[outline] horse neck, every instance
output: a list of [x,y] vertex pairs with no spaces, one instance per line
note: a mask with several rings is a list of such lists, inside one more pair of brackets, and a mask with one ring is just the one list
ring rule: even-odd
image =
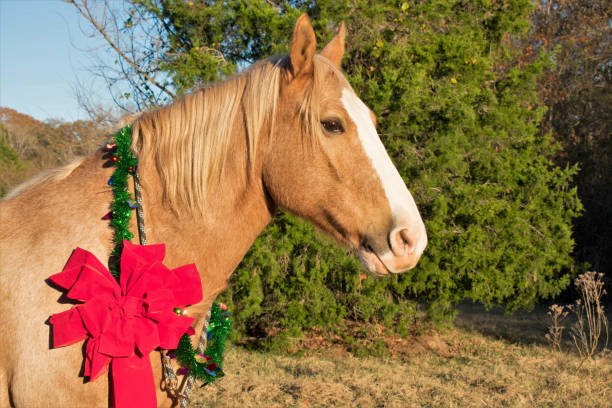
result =
[[143,206],[148,243],[166,243],[166,264],[173,267],[195,262],[202,280],[204,297],[201,308],[196,308],[195,315],[206,309],[218,294],[226,287],[229,277],[256,238],[271,219],[272,210],[265,194],[261,176],[261,163],[255,163],[254,170],[248,179],[243,176],[247,165],[246,152],[246,134],[241,115],[237,115],[237,119],[232,136],[231,147],[224,165],[224,172],[220,184],[212,188],[207,199],[206,213],[201,217],[192,215],[180,210],[172,210],[163,202],[162,183],[151,158],[138,158],[143,165],[139,167],[143,193]]

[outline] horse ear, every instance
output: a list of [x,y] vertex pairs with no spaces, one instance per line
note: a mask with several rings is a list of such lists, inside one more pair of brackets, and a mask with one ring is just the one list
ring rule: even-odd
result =
[[320,55],[326,58],[332,62],[336,67],[340,67],[341,61],[344,53],[345,47],[345,26],[343,21],[336,35],[325,47],[321,52]]
[[311,24],[307,14],[302,14],[298,19],[295,26],[291,41],[290,56],[293,77],[295,78],[303,74],[308,74],[313,72],[313,58],[316,48],[316,38]]

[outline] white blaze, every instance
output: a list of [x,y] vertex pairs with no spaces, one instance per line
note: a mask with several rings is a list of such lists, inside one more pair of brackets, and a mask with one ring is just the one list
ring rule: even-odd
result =
[[[390,158],[373,124],[368,107],[362,102],[352,90],[345,88],[342,93],[341,101],[357,128],[358,135],[364,149],[380,179],[390,206],[394,222],[394,227],[402,227],[414,232],[424,230],[424,226],[416,205],[412,196]],[[417,253],[421,253],[424,249],[426,242],[426,238],[415,243]]]

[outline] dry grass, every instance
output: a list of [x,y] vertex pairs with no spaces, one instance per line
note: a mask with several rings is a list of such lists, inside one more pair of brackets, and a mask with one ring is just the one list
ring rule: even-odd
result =
[[[551,350],[544,338],[546,327],[545,311],[540,311],[532,320],[524,315],[508,316],[485,312],[471,305],[457,319],[457,328],[438,333],[431,333],[412,342],[415,353],[391,353],[394,357],[382,358],[358,358],[332,347],[326,350],[311,351],[300,357],[285,356],[252,352],[239,347],[231,347],[227,353],[225,368],[227,376],[217,383],[194,392],[191,407],[255,407],[259,408],[292,407],[608,407],[612,398],[612,360],[609,355],[586,361],[575,353],[561,353]],[[519,337],[521,326],[526,337]],[[478,322],[484,329],[479,333]]]

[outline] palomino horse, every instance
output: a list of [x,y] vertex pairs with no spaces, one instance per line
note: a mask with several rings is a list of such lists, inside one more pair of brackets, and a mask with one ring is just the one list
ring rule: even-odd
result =
[[[426,233],[416,205],[375,131],[375,116],[358,97],[338,68],[344,51],[344,27],[317,56],[315,35],[306,14],[297,21],[291,41],[290,55],[257,62],[245,72],[187,96],[166,107],[145,113],[133,122],[133,146],[139,161],[148,242],[167,244],[166,264],[171,267],[194,262],[202,278],[204,299],[187,312],[196,319],[196,332],[203,325],[204,315],[219,292],[225,288],[231,273],[279,206],[311,221],[343,244],[357,252],[366,269],[378,275],[401,273],[415,266],[427,243]],[[60,271],[76,246],[89,250],[101,260],[108,259],[112,246],[112,230],[101,216],[107,213],[113,196],[106,183],[113,171],[100,152],[24,185],[0,203],[1,271],[0,406],[24,407],[99,407],[108,405],[108,381],[105,376],[87,384],[79,374],[82,369],[83,348],[75,345],[50,350],[48,316],[68,309],[71,305],[58,302],[61,293],[44,282],[50,275]],[[150,354],[157,385],[161,380],[160,357],[154,353]],[[171,406],[172,400],[158,388],[158,406]]]

